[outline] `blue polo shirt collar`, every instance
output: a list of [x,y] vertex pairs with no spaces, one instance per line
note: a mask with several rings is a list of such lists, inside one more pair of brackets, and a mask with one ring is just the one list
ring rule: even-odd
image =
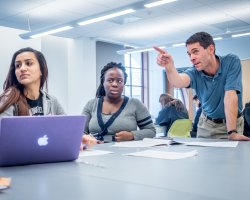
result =
[[206,75],[203,71],[199,71],[200,75],[208,78],[213,79],[217,77],[221,74],[222,71],[221,66],[221,56],[215,55],[217,57],[215,58],[219,60],[219,67],[217,72],[214,76],[210,76]]

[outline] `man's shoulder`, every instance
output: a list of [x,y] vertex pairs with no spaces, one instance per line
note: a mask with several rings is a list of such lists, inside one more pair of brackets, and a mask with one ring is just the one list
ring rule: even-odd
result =
[[238,56],[234,54],[230,54],[232,53],[222,56],[219,56],[222,61],[227,61],[236,60],[240,60]]
[[191,66],[187,68],[182,72],[196,71],[197,71],[194,66]]
[[228,55],[222,56],[220,58],[221,65],[223,70],[229,72],[236,71],[240,69],[241,69],[241,65],[240,60],[238,56],[233,54],[226,54]]
[[196,75],[199,74],[198,70],[195,70],[197,69],[193,66],[190,66],[192,67],[188,67],[185,71],[181,72],[184,73],[190,76],[192,75]]

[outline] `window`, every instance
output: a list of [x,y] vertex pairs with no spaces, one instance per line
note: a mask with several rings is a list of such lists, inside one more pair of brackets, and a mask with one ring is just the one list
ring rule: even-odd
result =
[[124,89],[124,93],[126,96],[136,98],[143,102],[143,77],[142,58],[142,54],[140,53],[135,53],[133,54],[125,54],[124,59],[125,57],[125,61],[126,71],[128,75],[127,81]]
[[[174,88],[174,97],[180,100],[181,100],[188,110],[189,110],[189,89],[185,88]],[[181,73],[187,69],[189,68],[187,67],[181,67],[183,68],[179,68],[176,70],[180,73]]]
[[182,102],[185,106],[186,100],[185,102],[185,97],[184,92],[185,92],[183,88],[174,88],[174,97],[182,101]]

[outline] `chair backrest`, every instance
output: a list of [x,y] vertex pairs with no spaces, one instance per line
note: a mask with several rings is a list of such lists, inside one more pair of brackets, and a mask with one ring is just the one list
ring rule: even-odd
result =
[[190,137],[190,132],[192,128],[192,121],[189,119],[177,119],[179,120],[175,120],[173,124],[171,126],[168,132],[168,137]]
[[166,126],[163,126],[157,125],[155,123],[154,127],[155,125],[156,133],[156,137],[159,137],[167,135],[166,134]]

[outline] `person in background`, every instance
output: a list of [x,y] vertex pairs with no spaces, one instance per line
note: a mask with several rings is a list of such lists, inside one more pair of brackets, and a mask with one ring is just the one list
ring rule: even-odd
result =
[[202,110],[201,102],[199,100],[197,95],[194,95],[193,100],[193,101],[196,106],[196,113],[193,124],[193,127],[190,133],[191,135],[191,137],[196,137],[197,135],[197,125],[199,121],[199,117],[200,117]]
[[249,102],[245,104],[245,107],[243,112],[244,118],[244,135],[250,137],[250,102]]
[[211,35],[205,32],[199,32],[192,35],[186,42],[187,52],[194,67],[191,67],[182,73],[178,73],[175,67],[173,58],[168,52],[156,47],[154,48],[159,52],[157,60],[157,63],[161,66],[165,68],[169,82],[175,87],[178,88],[191,87],[195,90],[202,103],[202,108],[203,110],[199,120],[198,126],[197,137],[221,139],[226,138],[233,140],[250,140],[250,138],[243,135],[244,120],[242,114],[242,72],[240,60],[237,56],[230,54],[223,56],[217,56],[215,53],[215,44]]
[[[9,70],[5,81],[3,87],[4,92],[0,96],[0,117],[7,116],[27,116],[50,115],[66,115],[62,107],[58,101],[54,96],[48,94],[44,89],[44,87],[47,91],[48,67],[44,55],[40,51],[27,47],[28,48],[23,48],[15,52],[12,58]],[[88,136],[84,136],[83,139],[84,143],[91,145],[97,142]]]
[[150,138],[154,137],[156,133],[150,114],[146,108],[139,100],[122,95],[127,78],[127,74],[124,66],[121,65],[114,62],[110,62],[101,69],[100,84],[96,93],[96,98],[89,101],[85,106],[82,113],[88,117],[88,120],[86,124],[85,133],[90,134],[94,136],[100,141],[121,141],[140,140],[144,138]]
[[160,103],[162,107],[162,109],[159,113],[158,116],[155,121],[156,124],[165,127],[164,132],[165,130],[165,136],[167,136],[168,131],[171,126],[175,120],[180,119],[187,119],[189,118],[187,109],[179,99],[176,99],[169,94],[161,94],[159,100]]

